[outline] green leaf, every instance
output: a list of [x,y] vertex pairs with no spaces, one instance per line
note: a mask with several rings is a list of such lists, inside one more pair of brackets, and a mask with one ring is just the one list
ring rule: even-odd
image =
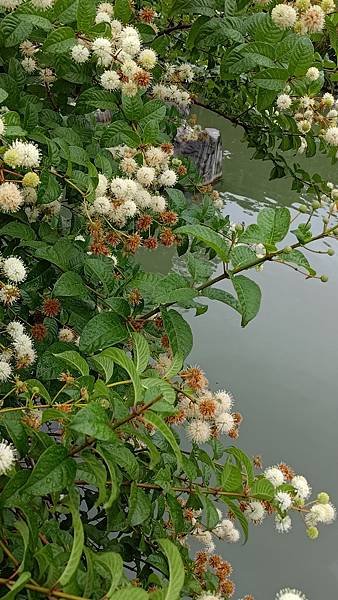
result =
[[119,493],[119,488],[117,475],[117,471],[115,463],[115,459],[114,455],[111,451],[110,447],[106,445],[102,446],[98,444],[96,447],[96,452],[102,457],[108,468],[110,479],[110,493],[108,498],[103,506],[105,510],[111,508]]
[[114,552],[107,552],[103,553],[95,553],[95,562],[103,564],[109,571],[111,576],[111,581],[109,590],[106,592],[105,597],[110,600],[114,591],[119,584],[123,574],[123,562],[122,557],[118,554]]
[[48,404],[51,404],[52,402],[51,396],[45,387],[39,380],[35,379],[27,379],[29,380],[25,380],[25,384],[27,385],[29,390],[32,391],[32,388],[36,388],[40,397],[47,401]]
[[0,88],[0,101],[1,103],[5,101],[8,96],[8,94],[4,89]]
[[165,118],[167,109],[165,104],[159,100],[151,100],[146,102],[143,107],[142,114],[139,120],[139,124],[142,128],[145,124],[150,121],[156,121],[160,122]]
[[119,349],[115,348],[110,348],[103,351],[101,355],[108,357],[114,362],[118,364],[128,373],[133,384],[135,397],[135,404],[141,402],[143,398],[143,394],[141,382],[139,375],[132,360],[128,357],[126,353]]
[[47,37],[42,47],[42,52],[47,52],[51,54],[58,54],[68,52],[73,45],[74,45],[76,41],[73,29],[69,27],[61,27],[52,31]]
[[231,492],[236,490],[241,487],[242,481],[242,477],[240,469],[234,465],[228,462],[224,466],[221,475],[221,483],[223,490]]
[[165,592],[164,600],[178,600],[181,596],[181,591],[184,584],[185,574],[184,565],[179,550],[172,542],[167,539],[160,539],[158,542],[162,550],[166,555],[169,565],[169,584]]
[[100,506],[105,500],[106,496],[107,474],[105,466],[100,460],[89,451],[87,452],[83,451],[81,454],[82,461],[78,465],[77,471],[76,475],[77,479],[83,480],[97,487],[99,493],[98,494],[96,499],[95,506]]
[[114,370],[114,364],[112,360],[108,357],[103,355],[104,354],[98,354],[100,355],[93,356],[92,359],[97,366],[104,372],[105,376],[105,383],[109,382],[113,374]]
[[93,27],[95,23],[96,9],[96,2],[93,0],[78,0],[77,19],[77,25],[78,31],[85,33],[89,33]]
[[28,480],[23,489],[24,492],[30,495],[34,495],[41,496],[67,488],[74,480],[76,469],[76,464],[74,460],[68,456],[67,449],[63,446],[53,444],[44,451],[39,458]]
[[25,521],[21,520],[17,520],[15,524],[16,529],[18,530],[22,538],[24,546],[24,551],[21,563],[18,572],[22,572],[25,568],[28,556],[30,540],[30,533],[29,528]]
[[248,485],[251,485],[254,479],[254,472],[252,460],[239,448],[235,447],[226,448],[226,452],[234,457],[239,465],[243,466],[247,474]]
[[229,246],[227,241],[220,234],[216,232],[212,229],[201,225],[186,225],[175,229],[175,233],[180,234],[184,234],[189,235],[204,243],[207,248],[212,248],[221,259],[221,260],[225,262],[228,260],[229,252]]
[[131,587],[124,588],[117,591],[110,596],[110,600],[150,600],[150,597],[146,591],[140,588],[136,588],[129,586]]
[[55,176],[46,170],[42,170],[40,177],[40,184],[38,190],[38,204],[47,204],[52,202],[58,199],[62,191],[61,187]]
[[73,544],[70,556],[67,564],[62,574],[58,580],[58,583],[62,586],[67,585],[71,580],[77,571],[79,566],[84,546],[84,533],[79,507],[79,502],[75,491],[69,494],[69,506],[72,514],[73,538]]
[[[304,75],[309,67],[313,64],[314,60],[314,50],[313,45],[309,37],[295,35],[295,39],[296,38],[291,50],[288,55],[289,63],[288,68],[290,75]],[[286,43],[289,38],[286,38]]]
[[271,482],[264,478],[258,480],[251,486],[250,494],[256,498],[262,500],[272,501],[275,495],[275,489]]
[[257,257],[255,252],[246,246],[239,245],[234,247],[230,254],[230,259],[232,263],[234,269],[242,268],[247,266],[256,261]]
[[71,366],[81,373],[81,375],[85,376],[89,375],[89,367],[87,363],[83,357],[79,353],[75,351],[66,351],[64,352],[55,354],[53,355]]
[[148,365],[150,357],[150,351],[148,343],[144,336],[136,332],[132,332],[131,336],[133,343],[135,356],[134,359],[138,373],[142,373]]
[[5,594],[2,598],[4,600],[13,600],[17,595],[25,586],[27,582],[31,579],[31,573],[29,572],[23,572],[13,584],[11,587],[10,591]]
[[124,340],[128,337],[128,331],[122,318],[117,314],[110,312],[102,312],[95,316],[87,323],[82,331],[80,339],[80,351],[87,354],[91,354],[99,350],[118,343]]
[[287,234],[289,230],[291,217],[289,209],[283,207],[278,208],[266,208],[259,212],[257,219],[257,223],[263,235],[264,243],[274,245],[275,243],[283,240]]
[[241,308],[242,320],[242,327],[245,327],[257,314],[260,308],[261,296],[261,292],[259,286],[253,281],[246,277],[241,275],[232,277],[232,282],[236,291]]
[[83,282],[82,277],[77,273],[71,272],[73,271],[69,271],[62,274],[56,282],[54,286],[53,294],[58,297],[76,297],[84,299],[88,299],[89,294],[87,289]]
[[127,96],[122,93],[122,109],[124,113],[126,118],[130,121],[134,122],[138,122],[142,114],[143,108],[143,104],[141,96],[138,94],[132,97]]
[[168,336],[171,349],[173,354],[182,353],[184,357],[187,357],[192,348],[193,340],[192,332],[190,326],[178,312],[172,309],[168,310],[163,309],[161,312],[165,330]]
[[172,361],[170,366],[168,370],[165,374],[164,376],[166,379],[170,379],[176,375],[182,369],[183,363],[183,356],[182,352],[176,352],[172,358]]
[[288,69],[269,68],[259,72],[253,79],[257,86],[265,90],[269,90],[278,92],[283,90],[285,86],[287,80],[289,76]]
[[295,264],[300,267],[303,267],[311,276],[316,274],[316,272],[311,266],[307,258],[298,250],[292,250],[292,252],[283,252],[279,254],[276,258],[277,261],[282,260],[283,262]]
[[[183,464],[182,455],[178,444],[172,431],[160,416],[151,411],[147,411],[143,417],[145,421],[153,425],[164,437],[171,447],[175,455],[178,465],[183,469]],[[153,408],[156,409],[156,403]]]
[[69,425],[71,429],[80,433],[102,441],[113,442],[116,440],[116,436],[113,431],[108,419],[106,410],[100,405],[94,402],[92,402],[78,411],[72,418]]
[[227,504],[231,511],[237,518],[242,528],[244,534],[245,542],[245,544],[248,538],[248,522],[246,518],[238,506],[234,501],[229,498],[225,496],[221,496],[223,497],[220,497],[220,501],[225,502],[223,503]]
[[148,494],[143,490],[137,487],[137,486],[133,481],[131,488],[129,500],[128,522],[132,528],[142,523],[150,516],[151,512],[151,503],[149,493]]
[[103,134],[101,140],[101,145],[107,148],[123,144],[125,144],[131,147],[135,148],[139,146],[141,142],[139,135],[124,121],[115,121],[110,125],[106,126]]
[[121,20],[124,24],[128,23],[131,18],[132,14],[130,0],[115,0],[114,7],[114,14],[115,18]]
[[231,294],[222,289],[210,287],[205,289],[201,292],[201,295],[208,298],[212,300],[216,300],[222,302],[226,304],[241,314],[241,308],[240,304],[236,298]]

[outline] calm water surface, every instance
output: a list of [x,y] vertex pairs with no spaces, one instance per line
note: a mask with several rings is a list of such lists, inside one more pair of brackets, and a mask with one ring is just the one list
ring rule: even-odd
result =
[[[262,454],[266,466],[284,461],[294,466],[297,472],[306,476],[317,491],[329,490],[334,503],[338,506],[338,388],[336,384],[338,365],[337,311],[338,306],[338,249],[335,257],[311,255],[312,263],[319,273],[327,273],[330,282],[308,281],[287,267],[280,265],[267,265],[261,273],[249,273],[262,288],[262,306],[258,316],[246,329],[241,329],[238,315],[224,305],[212,301],[208,313],[197,318],[186,313],[194,332],[194,349],[189,360],[202,366],[206,370],[212,389],[225,388],[231,390],[236,398],[236,406],[244,415],[239,444],[249,455]],[[283,585],[303,589],[310,600],[338,599],[338,525],[322,526],[318,540],[309,541],[299,518],[295,518],[293,529],[289,534],[277,534],[270,519],[260,527],[252,528],[247,546],[220,543],[217,551],[233,563],[237,584],[237,598],[251,592],[257,600],[273,600],[276,593]],[[256,212],[264,205],[283,205],[291,207],[297,196],[291,189],[290,180],[268,181],[270,164],[251,160],[252,151],[241,143],[242,131],[210,113],[201,117],[206,125],[221,128],[224,148],[232,153],[224,162],[224,176],[219,188],[225,192],[227,201],[223,211],[234,221],[254,222]],[[338,184],[338,174],[325,162],[311,160],[311,169],[328,173],[331,180]],[[166,270],[168,259],[163,256],[162,269]]]

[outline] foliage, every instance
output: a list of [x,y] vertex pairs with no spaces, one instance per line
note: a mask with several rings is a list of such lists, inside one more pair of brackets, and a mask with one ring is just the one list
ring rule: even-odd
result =
[[[193,344],[193,334],[181,308],[203,315],[212,300],[221,302],[237,312],[244,328],[259,313],[262,291],[248,270],[260,269],[265,262],[285,264],[309,278],[327,280],[312,269],[306,253],[310,243],[337,237],[336,208],[338,190],[287,161],[281,152],[298,148],[306,136],[307,154],[328,150],[327,131],[335,128],[335,116],[328,117],[325,101],[317,97],[312,106],[311,132],[300,131],[293,116],[275,111],[275,99],[288,83],[297,111],[303,95],[316,96],[329,85],[327,74],[310,84],[306,72],[314,66],[333,71],[332,54],[336,47],[335,15],[326,16],[326,33],[308,36],[277,27],[270,16],[271,5],[252,7],[241,1],[180,0],[136,7],[125,0],[97,5],[93,0],[1,0],[0,137],[1,280],[0,285],[0,432],[0,598],[136,599],[171,600],[186,597],[230,598],[234,592],[230,564],[214,554],[214,540],[246,541],[251,525],[271,514],[279,532],[289,531],[291,511],[303,517],[310,538],[318,536],[317,524],[333,521],[335,513],[326,493],[309,502],[310,486],[285,464],[262,471],[261,464],[234,445],[242,419],[228,391],[212,391],[202,370],[186,363]],[[248,141],[256,146],[256,157],[274,161],[273,176],[292,175],[297,190],[306,185],[313,202],[299,206],[298,227],[287,208],[263,208],[252,225],[232,224],[224,213],[219,193],[203,183],[193,163],[173,153],[176,133],[197,139],[202,136],[200,128],[182,117],[193,101],[222,112],[230,105],[235,112],[225,116],[244,127]],[[165,275],[145,271],[134,257],[141,245],[150,252],[160,245],[177,249],[177,267]],[[312,215],[326,209],[321,232],[312,231]],[[189,537],[203,545],[195,560],[189,553]],[[190,444],[181,443],[182,425]],[[335,149],[327,152],[335,161]]]

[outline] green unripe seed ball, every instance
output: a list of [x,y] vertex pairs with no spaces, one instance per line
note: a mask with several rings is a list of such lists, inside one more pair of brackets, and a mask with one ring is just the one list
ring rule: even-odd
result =
[[235,226],[235,230],[238,232],[242,232],[243,230],[244,229],[242,224],[241,223],[237,223]]
[[295,498],[294,500],[294,504],[296,507],[300,507],[300,508],[304,506],[305,504],[305,500],[302,498]]
[[318,538],[319,534],[318,528],[314,526],[310,526],[306,531],[307,535],[310,538],[308,539],[314,540]]
[[330,502],[330,498],[328,494],[325,492],[319,492],[317,496],[317,502],[321,504],[327,504]]
[[306,205],[300,205],[298,208],[299,212],[304,213],[305,213],[309,210],[308,209]]
[[39,388],[37,387],[33,387],[32,389],[32,393],[35,394],[39,394],[40,392]]
[[291,246],[286,246],[283,251],[283,252],[287,253],[291,253],[293,250]]
[[319,208],[320,208],[321,205],[319,201],[313,201],[312,204],[312,208],[315,210]]
[[331,248],[329,249],[328,249],[327,253],[329,256],[333,256],[335,253],[335,251]]
[[329,222],[329,218],[327,217],[323,217],[322,220],[324,224],[328,224]]
[[328,276],[326,275],[322,275],[320,278],[321,282],[325,283],[328,282]]

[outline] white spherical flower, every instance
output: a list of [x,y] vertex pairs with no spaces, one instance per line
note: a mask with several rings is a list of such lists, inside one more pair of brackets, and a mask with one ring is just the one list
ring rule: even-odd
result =
[[11,321],[7,326],[6,328],[8,335],[14,339],[21,337],[24,333],[24,329],[23,325],[19,322],[15,321]]
[[311,129],[311,122],[305,118],[297,123],[297,126],[300,132],[303,133],[308,133]]
[[18,166],[30,168],[35,167],[39,167],[41,158],[39,148],[33,143],[16,140],[11,145],[9,149],[5,152],[4,157],[4,161],[8,164],[14,168]]
[[202,595],[198,596],[197,600],[221,600],[220,596],[210,593],[206,592],[208,593],[203,593]]
[[264,507],[261,502],[254,500],[250,502],[249,503],[247,507],[244,511],[244,515],[251,521],[256,524],[261,524],[264,519],[266,515],[266,512]]
[[190,64],[186,63],[180,65],[176,71],[176,74],[180,80],[181,81],[185,81],[189,83],[193,81],[194,77],[194,73],[193,69]]
[[235,528],[233,528],[233,529],[230,533],[227,538],[226,538],[229,543],[237,543],[240,539],[240,531]]
[[311,7],[305,11],[301,18],[301,23],[303,27],[304,33],[317,33],[323,30],[325,22],[325,14],[321,7],[317,5]]
[[335,101],[334,96],[328,92],[324,94],[322,100],[324,104],[327,108],[331,108],[334,105]]
[[105,89],[112,91],[118,90],[121,86],[121,82],[119,76],[116,71],[111,70],[107,70],[102,73],[102,74],[100,78],[101,84]]
[[75,63],[82,64],[86,62],[87,62],[90,56],[90,52],[88,48],[82,44],[77,44],[72,47],[71,52],[71,56]]
[[218,401],[218,405],[217,412],[218,414],[229,411],[233,405],[233,401],[234,401],[233,397],[230,393],[225,390],[218,390],[214,395],[215,399]]
[[105,66],[107,66],[111,63],[113,55],[112,46],[110,41],[106,38],[99,37],[94,40],[92,45],[92,49],[95,56],[98,60],[98,64]]
[[276,25],[282,29],[287,29],[293,27],[296,21],[297,17],[297,12],[292,6],[285,4],[278,4],[271,10],[271,16],[272,20]]
[[140,188],[137,193],[136,198],[135,196],[135,201],[138,207],[142,209],[151,207],[152,203],[152,197],[150,193],[147,190]]
[[201,443],[205,443],[210,440],[212,432],[209,423],[200,419],[193,419],[187,427],[187,433],[192,442],[199,444]]
[[307,600],[306,596],[300,591],[295,589],[286,588],[281,590],[276,594],[275,600]]
[[136,62],[133,59],[129,58],[124,61],[121,66],[121,71],[125,76],[129,78],[134,76],[140,69]]
[[116,41],[120,36],[122,29],[122,23],[118,20],[112,20],[110,24],[111,33],[112,39]]
[[35,60],[33,58],[26,56],[21,62],[21,64],[23,68],[26,72],[30,74],[34,72],[37,68],[37,64]]
[[155,52],[151,49],[145,49],[140,52],[140,53],[138,57],[138,61],[141,66],[145,69],[148,70],[152,70],[155,66],[157,62],[157,56]]
[[163,171],[159,178],[159,183],[164,186],[167,187],[172,187],[176,184],[177,180],[177,177],[176,172],[170,169],[166,169],[168,170]]
[[4,135],[6,128],[6,126],[2,118],[0,116],[0,135]]
[[138,165],[134,158],[127,157],[122,159],[120,164],[120,168],[122,172],[128,175],[134,174],[138,169]]
[[265,470],[264,473],[265,478],[269,480],[271,482],[274,487],[278,487],[284,483],[284,475],[282,471],[277,467],[270,467]]
[[13,341],[13,345],[17,353],[19,353],[24,354],[28,352],[32,349],[33,345],[32,339],[28,335],[24,333],[24,334],[16,336]]
[[307,481],[305,477],[300,475],[297,475],[292,478],[291,483],[291,484],[295,489],[298,497],[305,500],[306,499],[311,495],[311,488]]
[[7,278],[11,281],[15,283],[20,283],[26,279],[27,275],[26,269],[23,262],[20,258],[14,257],[9,257],[3,261],[2,265],[2,269]]
[[97,24],[107,22],[105,23],[110,23],[111,20],[109,15],[105,12],[101,11],[102,12],[98,12],[95,18],[95,23]]
[[146,161],[148,165],[154,167],[154,168],[158,168],[162,165],[167,161],[167,156],[164,151],[160,148],[159,148],[152,146],[146,151],[145,155]]
[[144,167],[139,168],[136,174],[137,179],[141,185],[148,186],[152,184],[155,178],[155,169],[151,167],[148,167],[144,166]]
[[311,506],[310,510],[307,514],[305,518],[306,524],[309,526],[313,526],[318,523],[322,523],[327,524],[331,523],[335,520],[336,516],[336,511],[332,504],[315,504]]
[[65,328],[60,329],[58,335],[58,339],[63,342],[70,343],[74,341],[75,337],[74,331],[67,327],[63,327]]
[[234,529],[234,526],[233,522],[229,519],[223,519],[213,530],[214,535],[215,535],[220,539],[225,540],[229,538],[229,537],[232,533]]
[[325,141],[330,145],[334,146],[338,146],[338,127],[329,127],[325,132],[324,137]]
[[166,208],[166,200],[163,196],[155,195],[151,197],[151,208],[154,212],[159,213],[164,212]]
[[107,196],[99,196],[97,197],[96,197],[93,203],[93,208],[95,213],[102,215],[108,215],[112,208],[112,206],[111,202]]
[[113,6],[113,5],[107,2],[102,2],[104,3],[100,3],[97,8],[98,12],[105,12],[110,16],[112,16],[114,11]]
[[129,37],[129,36],[138,38],[139,40],[139,34],[138,30],[134,27],[130,26],[125,26],[123,29],[122,35],[125,37]]
[[120,40],[122,51],[128,54],[132,57],[136,56],[140,51],[141,47],[141,43],[139,38],[134,35],[130,36],[121,36],[121,40]]
[[287,515],[283,517],[279,516],[281,515],[276,515],[275,520],[275,524],[276,530],[280,533],[288,533],[292,526],[292,523],[291,518]]
[[[11,366],[7,361],[3,360],[0,359],[0,382],[6,382],[9,378],[11,376],[12,370]],[[0,461],[1,463],[1,459],[0,457]]]
[[12,11],[16,9],[22,2],[22,0],[0,0],[0,7],[5,9],[6,10]]
[[291,107],[292,101],[291,97],[287,94],[280,94],[277,98],[276,103],[277,107],[281,110],[286,110]]
[[31,4],[36,8],[42,10],[46,10],[52,7],[54,3],[54,0],[31,0]]
[[121,207],[121,208],[123,211],[126,218],[134,217],[137,212],[137,207],[134,201],[132,200],[126,200],[122,206]]
[[98,183],[95,192],[96,196],[104,196],[107,190],[108,186],[108,180],[105,175],[104,175],[100,173],[98,176]]
[[218,432],[223,434],[227,434],[234,428],[235,424],[234,418],[233,417],[230,413],[226,412],[225,412],[217,415],[216,414],[215,420],[215,424]]
[[14,466],[16,459],[16,452],[14,446],[5,440],[0,441],[0,475],[7,474]]
[[317,81],[320,76],[320,72],[318,68],[314,67],[310,67],[307,71],[306,74],[306,78],[310,81]]
[[336,518],[336,511],[335,507],[330,503],[328,503],[323,505],[325,509],[325,516],[323,522],[323,523],[328,524],[332,523]]
[[338,115],[338,111],[336,109],[332,109],[327,113],[326,117],[329,119],[336,119]]
[[298,148],[298,152],[299,154],[303,154],[306,151],[307,147],[307,142],[305,138],[303,137],[301,137],[300,140],[300,147]]
[[138,92],[138,88],[137,84],[134,81],[130,80],[126,82],[123,82],[121,86],[121,90],[124,95],[128,97],[132,97],[136,96]]
[[285,492],[278,492],[275,497],[275,499],[281,509],[282,510],[286,511],[287,510],[291,507],[292,503],[292,498],[289,493]]

